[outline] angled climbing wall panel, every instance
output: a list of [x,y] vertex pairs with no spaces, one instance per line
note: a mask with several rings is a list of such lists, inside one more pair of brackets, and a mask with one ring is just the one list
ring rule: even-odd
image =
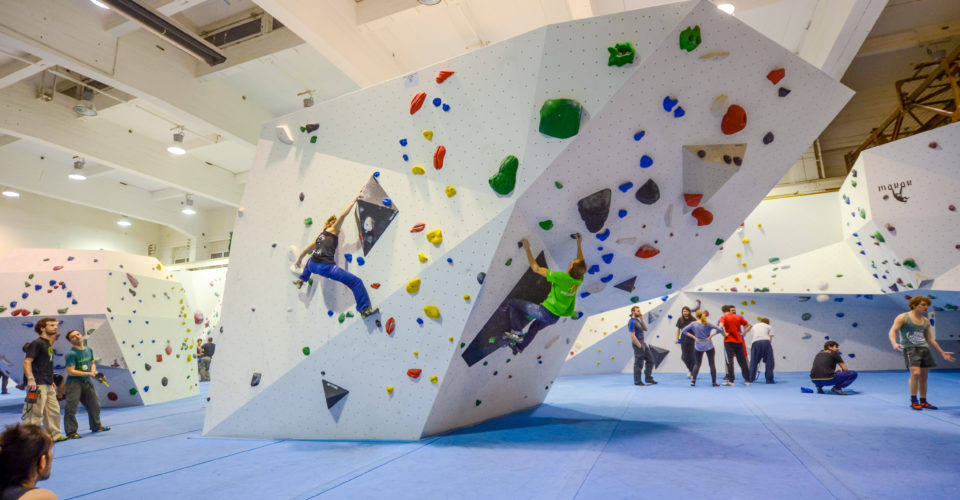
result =
[[[586,318],[678,290],[694,274],[850,98],[851,91],[705,1],[682,3],[549,26],[265,124],[236,225],[223,305],[223,322],[204,430],[207,435],[375,439],[415,439],[540,404],[571,351]],[[582,233],[589,272],[578,294],[575,315],[544,329],[523,353],[515,356],[490,325],[502,324],[505,300],[516,294],[534,298],[545,289],[531,274],[518,240],[527,237],[535,254],[551,269],[564,270],[577,253],[571,233]],[[337,264],[359,276],[381,314],[361,321],[347,287],[319,277],[297,290],[290,268],[300,250],[314,240],[326,218],[339,212],[373,176],[383,193],[381,200],[364,200],[364,213],[373,206],[396,208],[390,224],[379,229],[354,207],[341,229]],[[690,147],[709,145],[709,166],[683,160]],[[365,233],[376,234],[375,246],[364,245]]]

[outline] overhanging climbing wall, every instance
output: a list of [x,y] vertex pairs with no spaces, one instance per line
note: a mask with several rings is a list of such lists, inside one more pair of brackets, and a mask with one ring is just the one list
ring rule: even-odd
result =
[[[566,317],[548,328],[518,357],[487,326],[502,321],[504,300],[513,294],[536,296],[539,284],[524,277],[529,268],[517,241],[525,236],[550,269],[564,269],[576,250],[570,233],[581,232],[590,271],[578,297],[577,316],[598,314],[682,287],[850,98],[852,92],[707,2],[691,2],[548,26],[418,72],[284,117],[264,126],[235,233],[224,301],[224,334],[219,342],[204,431],[209,435],[413,440],[541,403],[584,321]],[[339,211],[373,176],[397,212],[370,248],[362,246],[358,215],[349,216],[342,229],[338,263],[361,277],[382,315],[363,321],[351,313],[352,299],[344,286],[319,278],[298,292],[288,268],[295,253],[314,239],[323,220]]]
[[159,403],[197,394],[197,364],[194,357],[192,322],[187,323],[188,309],[180,283],[172,279],[156,259],[101,250],[17,249],[0,259],[0,368],[19,384],[23,381],[23,345],[38,338],[33,328],[36,321],[44,317],[54,317],[61,321],[59,328],[60,338],[55,345],[55,372],[65,375],[64,356],[72,347],[65,337],[68,331],[76,329],[86,332],[88,346],[93,349],[98,371],[104,373],[109,386],[95,383],[102,406],[122,406]]

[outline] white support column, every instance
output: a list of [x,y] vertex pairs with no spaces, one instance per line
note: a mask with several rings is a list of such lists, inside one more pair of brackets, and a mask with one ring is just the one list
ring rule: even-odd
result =
[[799,46],[798,55],[837,80],[841,78],[851,63],[889,0],[819,0],[806,34]]

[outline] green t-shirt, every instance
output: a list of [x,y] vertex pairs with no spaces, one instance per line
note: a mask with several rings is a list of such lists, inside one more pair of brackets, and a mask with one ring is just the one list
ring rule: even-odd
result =
[[912,347],[928,347],[924,333],[928,325],[927,319],[923,317],[920,325],[914,323],[910,318],[910,314],[906,313],[905,321],[899,330],[899,342],[903,348]]
[[[83,349],[72,348],[65,356],[65,360],[66,366],[71,367],[79,371],[90,372],[94,359],[92,349],[86,347]],[[90,378],[85,376],[68,376],[66,381],[84,381]]]
[[583,279],[575,279],[565,272],[548,270],[546,278],[548,282],[552,284],[549,294],[543,305],[547,310],[560,317],[572,317],[576,314],[574,313],[576,293],[578,288],[582,283]]

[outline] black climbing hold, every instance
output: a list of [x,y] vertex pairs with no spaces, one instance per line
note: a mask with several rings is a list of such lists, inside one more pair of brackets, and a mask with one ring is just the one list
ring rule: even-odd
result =
[[635,196],[638,201],[644,204],[650,205],[656,202],[660,199],[660,191],[658,186],[651,178],[639,188]]
[[698,150],[697,152],[697,156],[700,158],[704,158],[706,155],[706,151],[704,150]]
[[742,158],[737,156],[733,157],[733,163],[737,166],[741,166],[742,164]]
[[161,380],[161,385],[165,387],[166,386],[168,385],[168,379],[167,377],[163,377]]
[[729,164],[732,162],[732,159],[730,155],[723,155],[723,159],[724,163]]
[[522,241],[518,241],[517,243],[517,247],[522,249],[523,245]]
[[479,272],[477,276],[477,279],[478,283],[482,285],[484,281],[485,277],[485,272]]
[[305,127],[305,132],[307,133],[311,133],[319,129],[319,123],[315,123],[311,124],[306,124]]
[[763,138],[763,143],[767,145],[773,142],[774,140],[774,135],[772,132],[768,132]]
[[611,189],[603,189],[579,200],[578,203],[578,209],[581,217],[586,224],[587,230],[593,233],[598,232],[603,226],[609,214],[611,198]]
[[256,387],[254,386],[260,385],[259,384],[261,380],[261,373],[257,372],[254,372],[252,376],[251,383],[250,382],[251,387]]
[[299,199],[302,203],[304,201],[305,197],[304,193],[302,191],[299,195]]
[[145,369],[146,371],[150,371],[152,368],[152,367],[149,363],[145,363]]
[[635,284],[637,277],[635,276],[631,278],[615,285],[614,286],[615,288],[620,289],[629,293],[635,289]]
[[779,98],[780,97],[785,97],[791,92],[790,89],[784,88],[786,87],[780,87],[778,91]]
[[327,406],[329,410],[341,400],[348,395],[349,391],[341,387],[322,379],[322,383]]
[[277,246],[276,242],[275,244],[274,242],[272,245],[272,248],[276,248]]

